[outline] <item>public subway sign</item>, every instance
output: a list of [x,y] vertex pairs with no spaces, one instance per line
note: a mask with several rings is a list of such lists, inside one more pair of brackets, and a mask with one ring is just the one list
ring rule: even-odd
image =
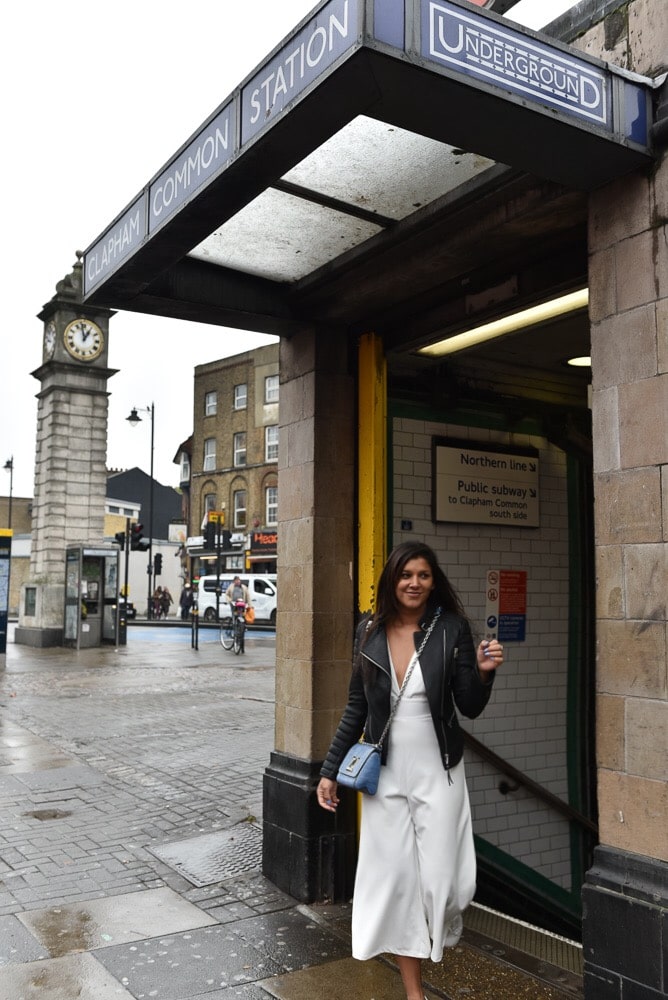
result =
[[539,41],[485,17],[468,11],[442,0],[422,0],[422,57],[465,75],[511,92],[528,101],[557,109],[583,121],[611,129],[611,111],[609,75],[603,69],[558,48]]
[[269,124],[293,101],[297,98],[345,53],[355,45],[359,36],[359,0],[331,0],[269,61],[249,81],[242,89],[242,116],[241,143],[242,147]]
[[433,439],[433,519],[438,522],[471,523],[517,527],[538,527],[540,522],[539,495],[539,459],[535,449],[520,449],[507,452],[488,448],[481,449],[446,439]]

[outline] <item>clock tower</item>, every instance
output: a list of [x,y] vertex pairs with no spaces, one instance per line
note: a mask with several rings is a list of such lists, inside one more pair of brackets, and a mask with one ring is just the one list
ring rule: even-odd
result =
[[62,645],[65,597],[66,550],[68,545],[102,545],[104,538],[104,511],[106,491],[106,459],[108,404],[107,380],[116,372],[108,368],[108,328],[112,310],[91,309],[82,304],[82,267],[80,253],[71,273],[56,285],[56,293],[37,316],[43,323],[42,363],[32,374],[39,382],[34,495],[33,501],[30,579],[23,589],[15,642],[36,646]]

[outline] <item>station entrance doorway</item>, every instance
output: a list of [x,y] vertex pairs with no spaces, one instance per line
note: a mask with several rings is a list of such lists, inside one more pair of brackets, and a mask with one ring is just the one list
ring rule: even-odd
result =
[[[604,654],[599,658],[597,709],[606,713],[611,737],[597,746],[601,845],[583,891],[596,897],[589,928],[591,974],[603,983],[607,968],[635,978],[655,986],[660,945],[647,934],[648,968],[609,944],[611,927],[639,901],[660,919],[649,888],[665,884],[665,813],[637,808],[659,790],[662,766],[643,741],[627,741],[665,707],[665,690],[654,677],[644,678],[642,700],[624,668],[634,642],[643,642],[644,662],[665,663],[665,522],[661,515],[666,463],[665,299],[666,105],[660,94],[665,51],[654,50],[654,31],[643,31],[658,12],[645,2],[589,4],[591,18],[560,40],[541,37],[460,0],[326,0],[245,80],[87,249],[83,258],[86,303],[276,333],[281,338],[280,436],[278,589],[292,598],[276,623],[291,630],[277,654],[276,748],[265,774],[263,870],[279,886],[303,901],[349,894],[356,830],[354,815],[338,811],[336,831],[314,805],[314,786],[346,693],[355,613],[367,609],[384,551],[407,532],[431,541],[479,627],[514,628],[513,655],[495,694],[498,716],[487,715],[472,735],[506,761],[517,753],[534,781],[554,797],[536,804],[526,785],[483,752],[473,759],[473,806],[485,841],[491,891],[513,882],[514,896],[572,925],[577,882],[590,859],[586,838],[595,834],[591,717],[592,616]],[[593,421],[589,421],[589,375],[574,374],[563,362],[590,351],[573,343],[578,325],[559,311],[514,324],[528,310],[587,294],[593,363]],[[590,55],[607,45],[608,27],[621,30],[635,74]],[[597,591],[592,584],[592,477],[596,482]],[[564,795],[578,817],[554,818]],[[496,319],[514,322],[491,338],[485,336]],[[648,497],[637,516],[631,497]]]

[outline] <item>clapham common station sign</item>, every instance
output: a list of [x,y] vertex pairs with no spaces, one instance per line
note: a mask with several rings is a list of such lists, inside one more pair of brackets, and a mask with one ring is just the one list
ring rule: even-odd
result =
[[[132,261],[134,283],[146,282],[138,262],[157,235],[169,231],[206,196],[206,209],[197,220],[211,219],[211,231],[266,187],[273,140],[283,161],[290,153],[289,142],[294,143],[294,163],[302,159],[310,136],[278,131],[306,101],[322,102],[319,119],[331,120],[331,132],[371,107],[379,118],[411,128],[411,108],[415,108],[416,132],[430,119],[429,132],[443,131],[446,142],[452,114],[469,121],[464,132],[471,148],[509,164],[508,151],[530,147],[525,113],[532,114],[544,140],[547,129],[556,129],[554,141],[557,151],[572,133],[573,148],[564,152],[564,169],[582,174],[582,187],[590,187],[650,161],[651,81],[637,77],[457,0],[329,0],[322,3],[219,107],[84,253],[84,295],[103,303],[99,291],[119,273],[118,288],[124,287],[122,273]],[[187,253],[202,234],[183,224],[183,233],[174,239],[172,258]],[[488,109],[493,101],[494,128],[489,129],[489,111],[478,120],[466,108],[467,90]],[[261,140],[268,152],[259,171],[256,155],[249,170],[244,172],[245,155]],[[534,171],[549,176],[552,163],[558,180],[559,155],[544,155]],[[576,144],[586,136],[595,141],[596,157]],[[435,100],[424,96],[425,71],[433,82]],[[335,106],[338,93],[346,95],[345,115]],[[526,135],[512,134],[521,119]],[[508,122],[505,137],[501,128],[505,110]],[[402,105],[394,116],[393,100]],[[213,219],[211,205],[220,213]]]

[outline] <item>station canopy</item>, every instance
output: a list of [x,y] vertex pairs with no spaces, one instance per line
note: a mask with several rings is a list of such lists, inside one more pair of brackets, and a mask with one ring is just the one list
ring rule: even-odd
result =
[[[505,309],[539,302],[549,294],[572,291],[586,284],[586,192],[651,162],[652,82],[606,64],[466,0],[323,0],[229,96],[84,252],[84,292],[87,303],[289,336],[303,327],[380,332],[389,347],[409,353]],[[495,0],[496,11],[508,8],[507,0]]]

